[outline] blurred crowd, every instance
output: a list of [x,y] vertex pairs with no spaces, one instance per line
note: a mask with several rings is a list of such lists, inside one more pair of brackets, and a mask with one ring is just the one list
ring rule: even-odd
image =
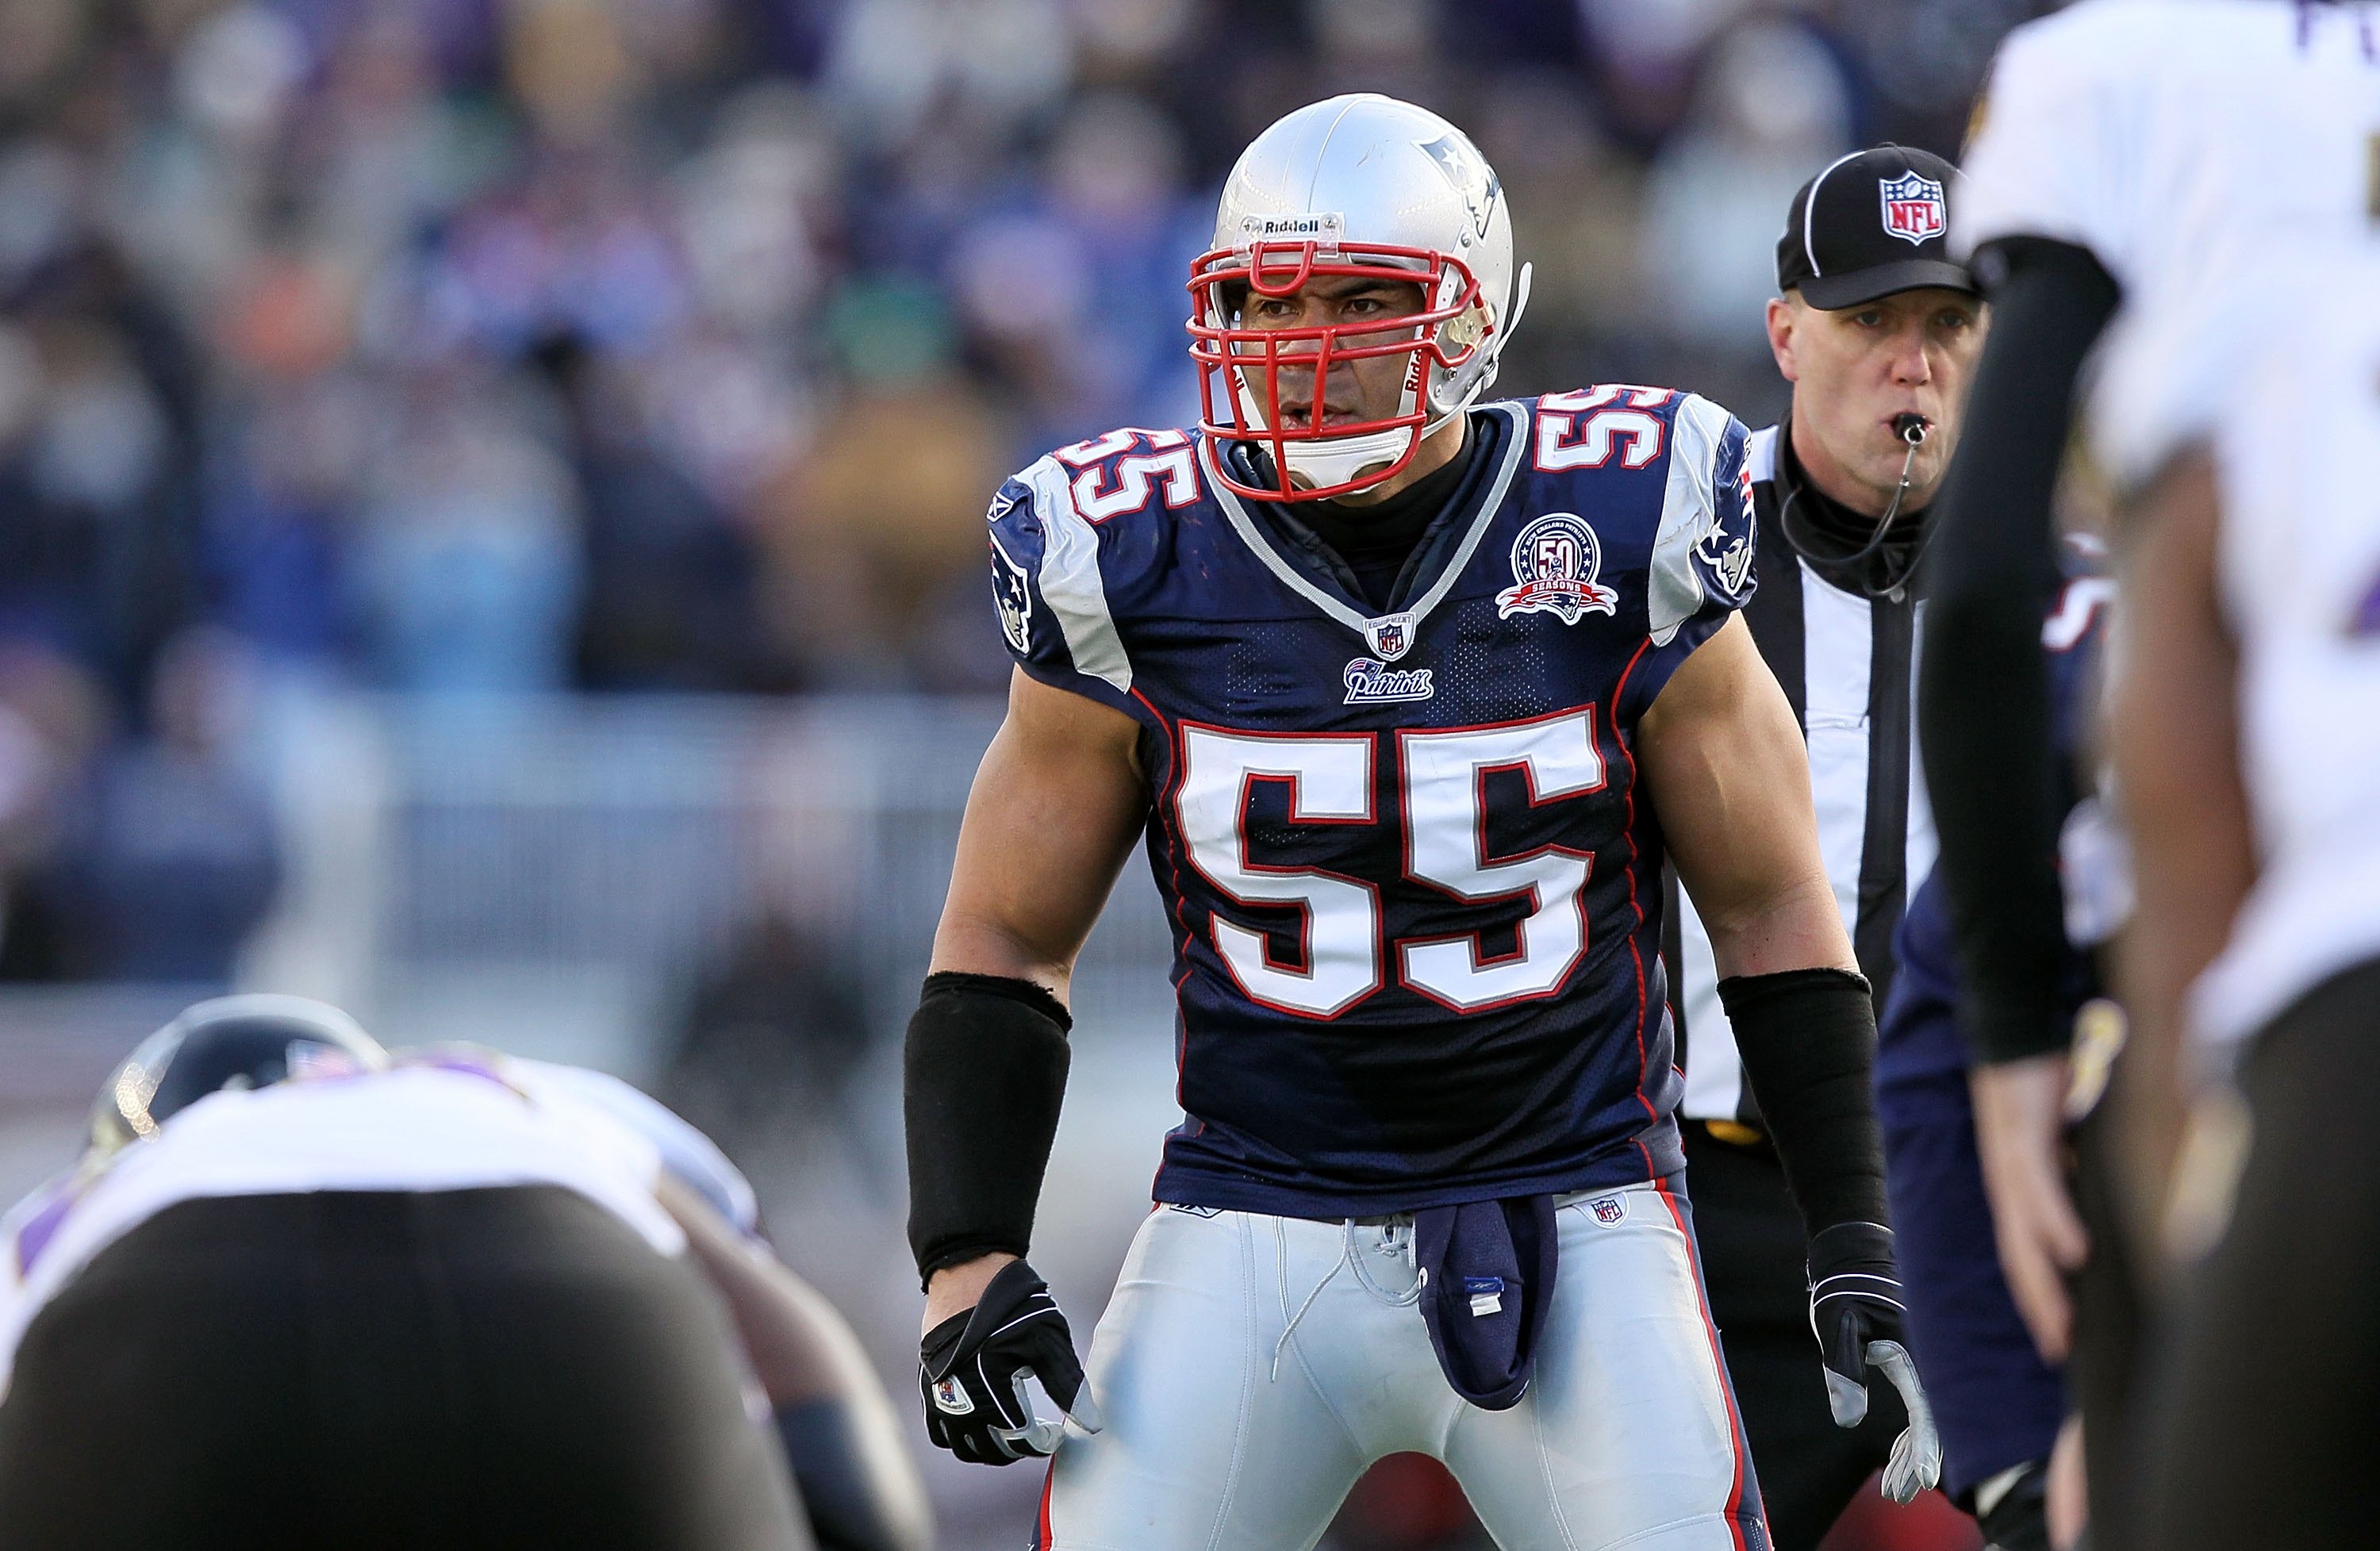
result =
[[261,685],[289,678],[406,692],[986,690],[1005,676],[974,537],[989,491],[1042,449],[1121,423],[1179,424],[1195,413],[1181,325],[1187,260],[1206,245],[1214,191],[1240,146],[1287,107],[1344,89],[1389,90],[1466,124],[1503,177],[1537,285],[1505,378],[1520,393],[1600,378],[1686,382],[1755,417],[1780,399],[1758,330],[1779,218],[1794,186],[1846,146],[1891,137],[1954,152],[1978,75],[2026,0],[12,0],[0,9],[0,976],[220,977],[275,886],[274,834],[238,729]]

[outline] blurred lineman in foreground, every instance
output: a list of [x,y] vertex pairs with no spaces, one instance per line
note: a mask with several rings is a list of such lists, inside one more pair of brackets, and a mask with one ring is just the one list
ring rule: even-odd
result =
[[261,1547],[617,1547],[624,1551],[920,1551],[930,1534],[920,1488],[890,1408],[846,1324],[758,1241],[749,1185],[698,1132],[616,1079],[463,1047],[392,1056],[337,1010],[292,997],[238,996],[194,1005],[119,1065],[99,1097],[85,1159],[7,1215],[0,1302],[0,1521],[24,1551],[204,1544]]
[[[1874,1011],[1821,858],[1800,728],[1738,613],[1752,589],[1754,499],[1742,426],[1708,401],[1664,388],[1613,383],[1516,402],[1485,397],[1527,295],[1499,179],[1462,130],[1409,103],[1356,94],[1293,111],[1253,141],[1226,184],[1210,251],[1192,265],[1193,337],[1206,409],[1197,431],[1125,430],[1059,450],[1000,489],[990,514],[995,593],[1016,666],[1007,719],[977,776],[906,1066],[912,1242],[928,1290],[920,1377],[929,1433],[965,1460],[1055,1456],[1033,1543],[1041,1548],[1310,1547],[1366,1465],[1408,1449],[1442,1460],[1501,1545],[1729,1551],[1766,1541],[1756,1484],[1698,1272],[1659,961],[1665,857],[1707,922],[1722,997],[1800,1212],[1807,1248],[1803,1362],[1848,1425],[1887,1380],[1909,1400],[1885,1484],[1901,1501],[1934,1482],[1939,1452],[1904,1348],[1869,1075]],[[1128,854],[1144,840],[1175,923],[1184,1110],[1084,1374],[1062,1317],[1025,1256],[1066,1076],[1070,969]],[[1032,1412],[1031,1375],[1070,1414],[1064,1426]]]
[[[1933,864],[1932,819],[1914,767],[1912,730],[1918,563],[1930,535],[1927,510],[1958,441],[1966,390],[1984,339],[1984,310],[1972,275],[1945,251],[1957,172],[1925,151],[1886,145],[1834,160],[1803,185],[1786,212],[1767,326],[1777,365],[1795,390],[1787,421],[1752,434],[1746,455],[1757,520],[1754,593],[1742,617],[1794,714],[1805,745],[1827,878],[1878,1011],[1895,982],[1894,938],[1910,890]],[[1885,1464],[1903,1415],[1888,1401],[1851,1431],[1807,1359],[1807,1241],[1722,1000],[1710,933],[1691,900],[1678,900],[1668,952],[1685,1084],[1683,1133],[1714,1315],[1724,1339],[1778,1551],[1811,1551],[1868,1476]]]
[[[2290,258],[2367,242],[2374,208],[2373,136],[2380,127],[2380,15],[2369,5],[2267,5],[2246,0],[2090,0],[2012,32],[1998,56],[1967,164],[1969,199],[1953,236],[1985,282],[1997,318],[1972,405],[1968,442],[1945,488],[1932,623],[1921,696],[1921,729],[1941,831],[1943,881],[1969,1001],[1978,1136],[2007,1279],[2046,1359],[2072,1352],[2086,1447],[2093,1545],[2101,1551],[2143,1544],[2136,1429],[2144,1279],[2158,1278],[2156,1243],[2183,1081],[2176,1067],[2189,974],[2213,949],[2166,924],[2139,923],[2119,949],[2134,1040],[2117,1070],[2108,1112],[2080,1131],[2080,1208],[2065,1169],[2070,1022],[2058,988],[2066,941],[2058,866],[2060,781],[2038,626],[2058,584],[2050,511],[2080,371],[2104,328],[2088,421],[2090,452],[2126,507],[2149,505],[2162,470],[2242,412],[2247,353],[2270,335],[2275,309],[2326,307],[2332,289],[2265,273]],[[2245,1494],[2297,1497],[2307,1471],[2263,1476],[2232,1462],[2221,1473]],[[2308,430],[2290,432],[2310,463],[2360,456]],[[2262,1531],[2232,1544],[2279,1544]]]
[[2170,1357],[2150,1432],[2148,1544],[2181,1551],[2254,1545],[2306,1551],[2370,1542],[2371,1399],[2380,1376],[2380,1327],[2371,1298],[2380,1273],[2380,504],[2368,467],[2380,440],[2380,254],[2289,266],[2286,294],[2325,298],[2273,331],[2245,362],[2241,399],[2204,441],[2172,462],[2139,503],[2122,551],[2121,645],[2110,743],[2133,834],[2140,903],[2123,985],[2135,1005],[2182,1013],[2142,1021],[2136,1035],[2162,1067],[2182,1069],[2197,1097],[2168,1201],[2166,1247],[2177,1265]]

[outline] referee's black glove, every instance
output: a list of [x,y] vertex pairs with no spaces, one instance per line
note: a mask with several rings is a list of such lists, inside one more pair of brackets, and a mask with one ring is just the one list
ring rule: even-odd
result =
[[1847,1221],[1824,1229],[1811,1240],[1808,1263],[1812,1327],[1821,1347],[1829,1407],[1836,1424],[1846,1428],[1860,1425],[1868,1411],[1867,1381],[1871,1365],[1900,1391],[1910,1424],[1895,1441],[1882,1478],[1885,1493],[1901,1504],[1939,1482],[1942,1455],[1938,1433],[1903,1337],[1903,1309],[1890,1230],[1876,1223]]
[[971,1312],[952,1316],[926,1334],[921,1346],[921,1381],[927,1431],[931,1441],[965,1460],[998,1466],[1053,1453],[1063,1433],[1062,1422],[1037,1417],[1025,1385],[1034,1375],[1070,1418],[1091,1433],[1101,1426],[1065,1321],[1043,1280],[1026,1262],[1017,1259],[1000,1268]]

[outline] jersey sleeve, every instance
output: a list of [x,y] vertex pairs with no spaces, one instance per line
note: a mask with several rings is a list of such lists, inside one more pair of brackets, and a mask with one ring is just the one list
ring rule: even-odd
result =
[[1978,108],[1979,125],[1966,153],[1952,221],[1951,248],[1963,260],[1989,242],[2014,236],[2044,236],[2086,248],[2121,283],[2130,273],[2128,168],[2133,112],[2123,76],[2113,67],[2125,55],[2098,34],[2107,30],[2102,17],[2070,12],[2018,30],[2004,42]]
[[700,1195],[740,1233],[757,1238],[759,1229],[757,1197],[750,1182],[707,1135],[656,1099],[621,1079],[589,1069],[507,1056],[503,1074],[543,1108],[589,1109],[638,1137],[655,1151],[661,1169]]
[[1109,604],[1101,529],[1076,512],[1064,469],[1050,457],[1002,483],[989,510],[989,551],[994,603],[1005,644],[1020,669],[1036,679],[1133,714],[1131,664]]
[[1754,589],[1755,512],[1746,429],[1725,409],[1697,395],[1686,395],[1673,418],[1662,510],[1645,578],[1647,647],[1629,675],[1617,712],[1631,724],[1652,702],[1680,664],[1749,600]]

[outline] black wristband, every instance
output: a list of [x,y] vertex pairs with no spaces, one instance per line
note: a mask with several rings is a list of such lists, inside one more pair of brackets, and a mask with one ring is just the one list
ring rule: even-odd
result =
[[1027,981],[972,974],[939,973],[927,977],[920,1004],[908,1027],[904,1060],[905,1114],[910,1187],[909,1241],[923,1279],[940,1268],[993,1252],[1026,1254],[1040,1185],[1058,1120],[1070,1057],[1067,1012],[1049,991]]
[[1718,988],[1757,1104],[1767,1122],[1809,1236],[1843,1222],[1888,1223],[1881,1143],[1872,1088],[1875,1023],[1869,983],[1858,974],[1833,968],[1811,968],[1722,979]]
[[1958,647],[1923,652],[1917,722],[1940,846],[1939,870],[1952,923],[1964,996],[1961,1023],[1980,1060],[2001,1061],[2064,1048],[2070,1020],[2059,999],[2066,951],[2056,854],[2064,805],[2041,622],[2059,582],[2051,501],[2065,453],[2076,381],[2088,352],[2119,301],[2119,287],[2087,249],[2042,237],[2014,237],[1989,245],[1976,259],[1993,301],[1991,333],[1977,370],[1959,450],[1935,507],[1927,635]]

